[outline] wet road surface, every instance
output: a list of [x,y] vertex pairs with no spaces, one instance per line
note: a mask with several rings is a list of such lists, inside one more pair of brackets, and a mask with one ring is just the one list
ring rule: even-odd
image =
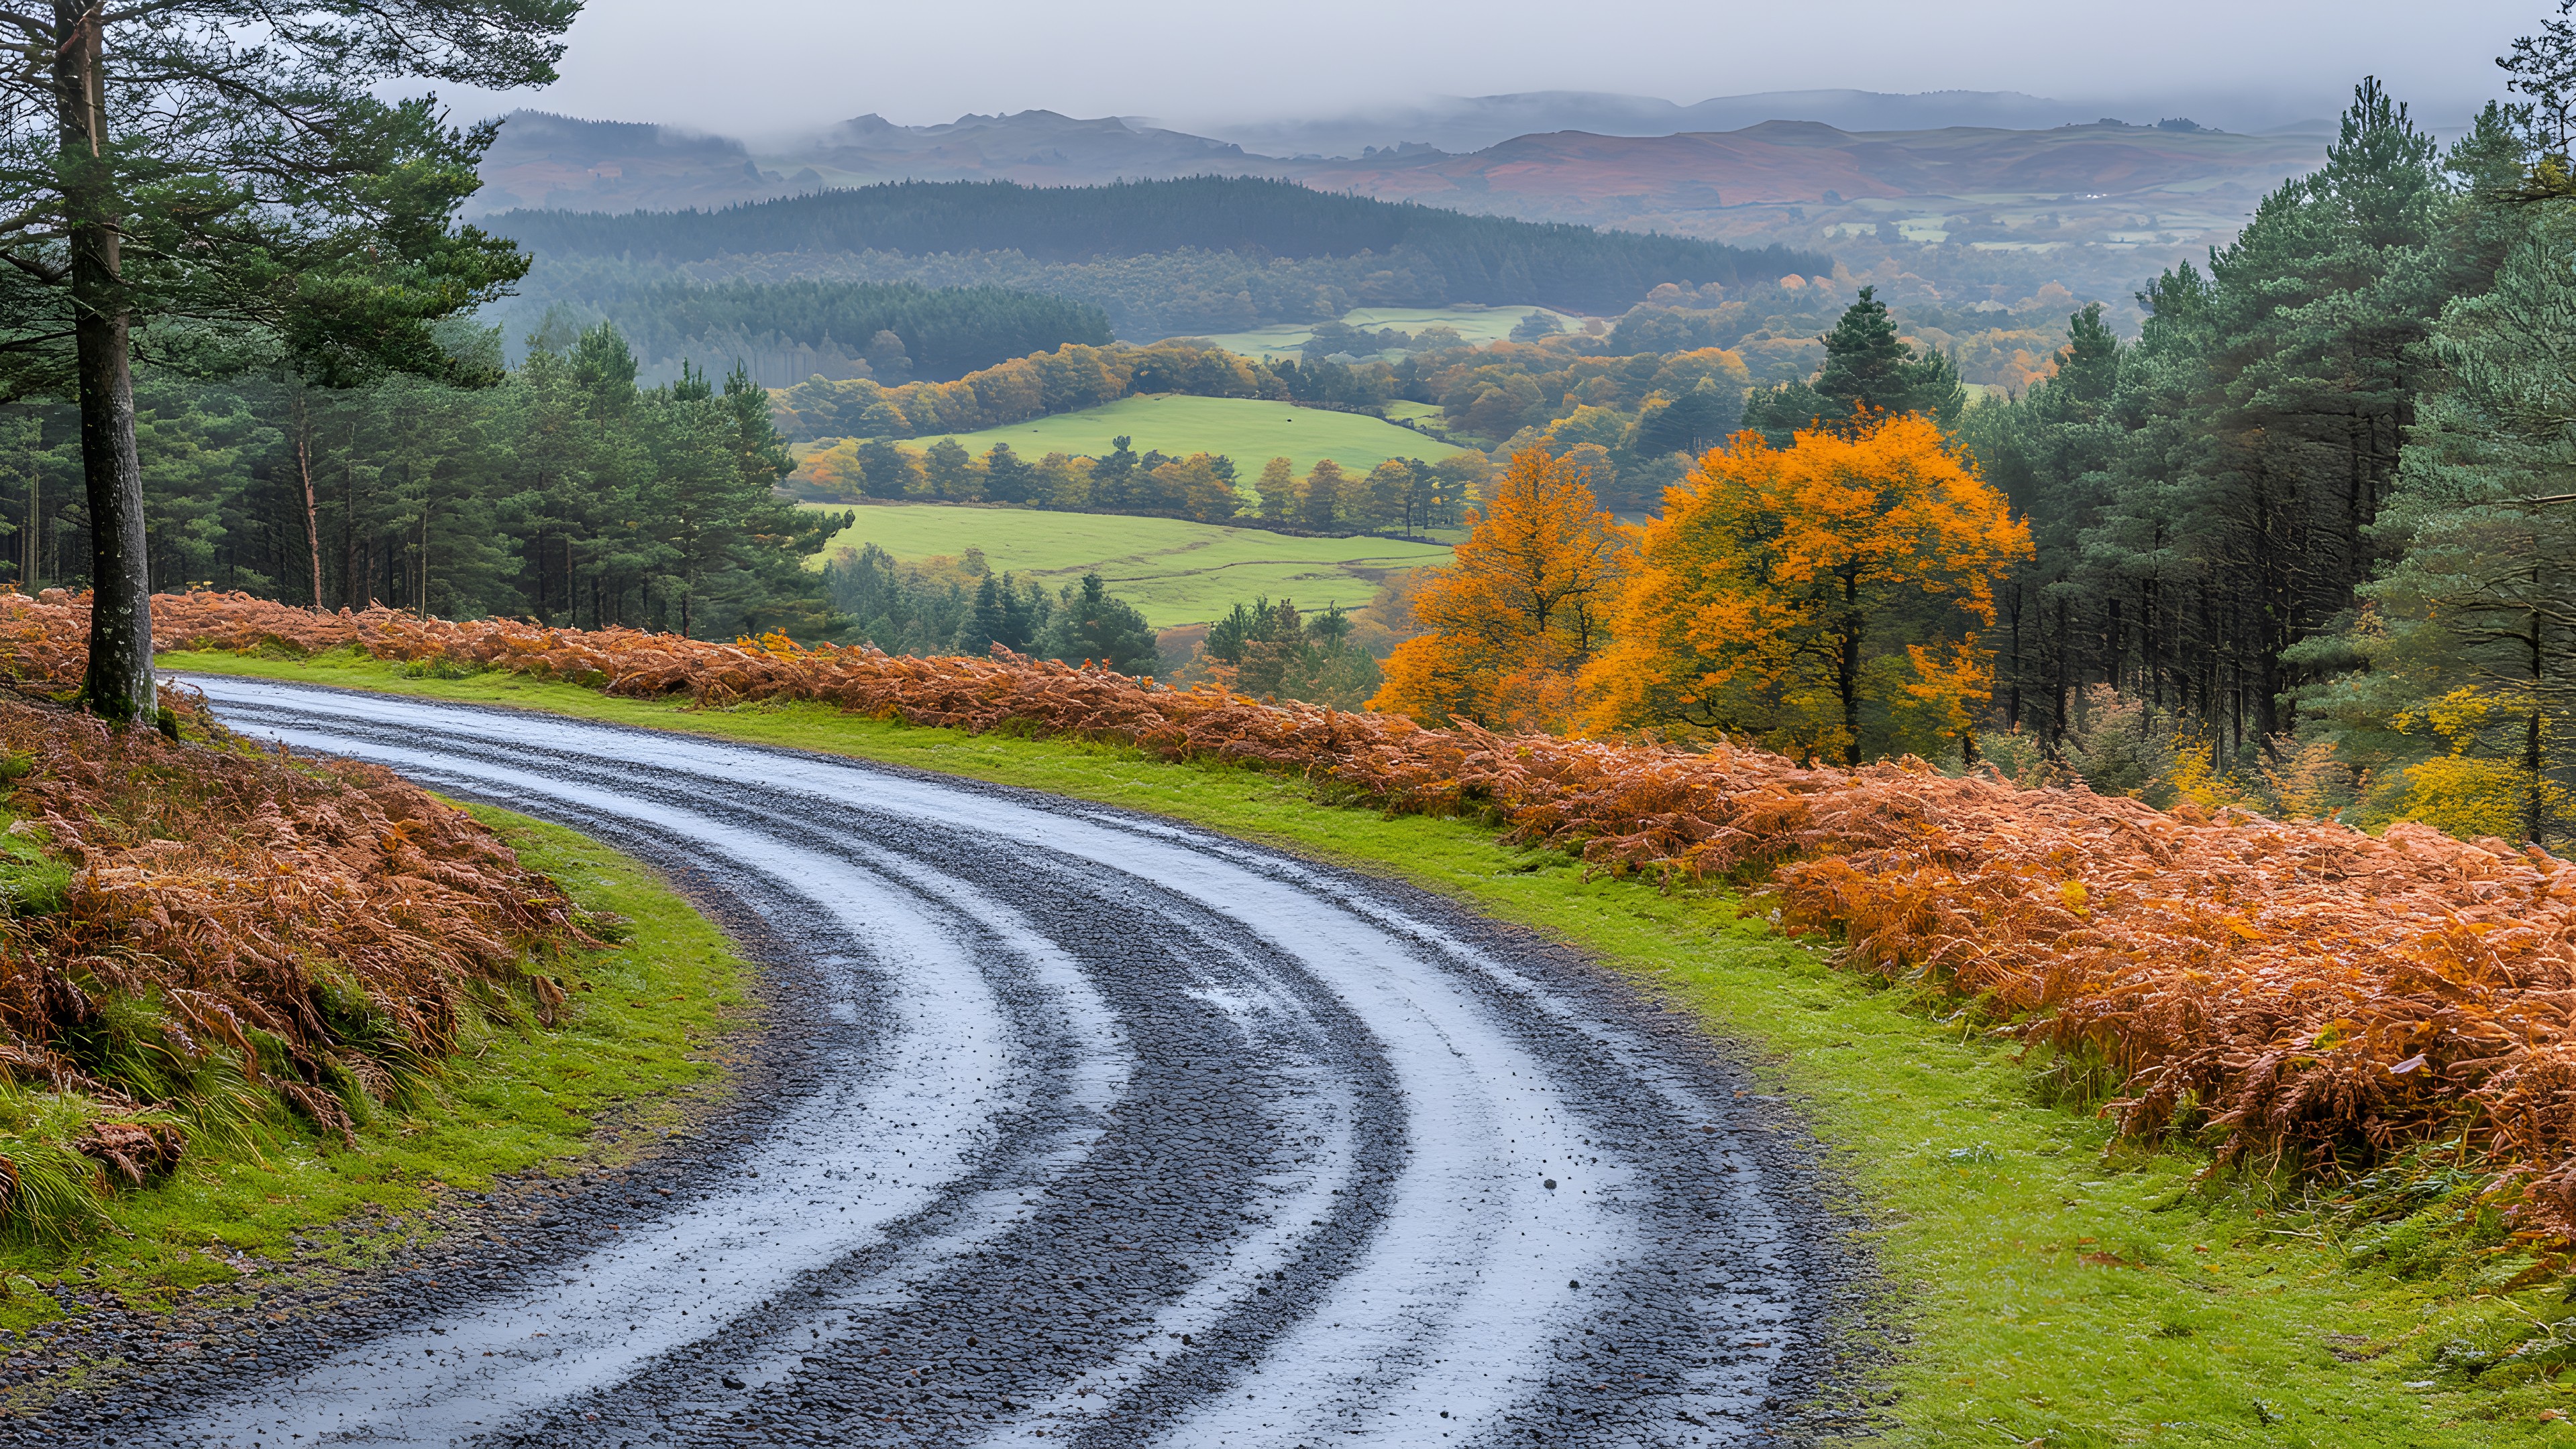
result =
[[493,709],[199,676],[220,717],[242,733],[386,764],[427,785],[565,823],[689,877],[786,949],[768,987],[789,1020],[773,1047],[798,1058],[746,1139],[616,1232],[485,1291],[437,1300],[346,1347],[128,1419],[122,1442],[182,1445],[1637,1445],[1767,1442],[1830,1356],[1824,1321],[1859,1278],[1779,1117],[1714,1047],[1601,972],[1419,894],[1145,816],[838,759]]

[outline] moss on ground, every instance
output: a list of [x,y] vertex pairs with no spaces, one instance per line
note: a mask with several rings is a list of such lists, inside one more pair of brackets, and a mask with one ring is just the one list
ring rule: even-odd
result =
[[1962,1021],[1833,969],[1826,953],[1777,937],[1723,893],[1662,894],[1636,882],[1589,881],[1563,856],[1506,850],[1471,823],[1322,807],[1302,783],[1223,766],[1163,764],[1131,749],[913,728],[805,706],[695,710],[496,674],[429,680],[343,653],[304,662],[197,654],[164,656],[163,666],[378,689],[844,754],[1145,810],[1413,882],[1591,953],[1761,1052],[1766,1073],[1805,1107],[1872,1215],[1871,1239],[1908,1338],[1901,1361],[1870,1379],[1891,1444],[2431,1446],[2576,1441],[2576,1384],[2552,1376],[2576,1341],[2559,1285],[2516,1286],[2533,1264],[2505,1240],[2432,1171],[2363,1189],[2354,1205],[2297,1204],[2260,1181],[2194,1182],[2207,1161],[2189,1151],[2117,1143],[2103,1120],[2062,1104],[2045,1073]]
[[[377,1105],[360,1127],[355,1151],[280,1109],[199,1141],[169,1179],[101,1202],[107,1226],[64,1248],[36,1242],[0,1243],[1,1328],[19,1330],[61,1316],[60,1297],[114,1295],[136,1309],[166,1305],[186,1291],[288,1261],[368,1266],[418,1230],[418,1216],[444,1190],[483,1191],[496,1175],[540,1168],[562,1174],[629,1149],[594,1137],[603,1118],[644,1129],[680,1118],[680,1097],[720,1077],[719,1039],[747,1021],[746,969],[721,932],[642,865],[569,830],[488,807],[467,806],[534,866],[557,879],[583,909],[627,917],[631,933],[622,944],[559,961],[548,970],[591,989],[574,991],[551,1029],[528,1021],[469,1020],[458,1052],[397,1106]],[[631,1146],[646,1135],[630,1129],[618,1141]]]

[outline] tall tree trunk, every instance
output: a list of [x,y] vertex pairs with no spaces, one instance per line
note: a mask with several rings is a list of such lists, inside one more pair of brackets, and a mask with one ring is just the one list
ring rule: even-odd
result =
[[299,387],[295,402],[294,417],[296,457],[302,489],[304,521],[309,560],[312,607],[318,613],[324,609],[323,582],[318,531],[318,509],[310,458],[311,428],[306,398]]
[[142,483],[136,447],[127,308],[121,273],[121,208],[109,162],[103,67],[103,0],[54,0],[55,27],[68,38],[52,59],[65,182],[83,462],[93,547],[90,648],[82,698],[91,712],[120,724],[154,711],[149,579]]
[[344,566],[342,594],[344,607],[359,611],[365,607],[361,586],[360,538],[358,530],[358,499],[354,468],[355,429],[353,424],[350,459],[344,463],[344,504],[343,537]]
[[1840,633],[1836,684],[1840,699],[1843,724],[1846,732],[1845,764],[1856,769],[1864,761],[1858,732],[1859,716],[1857,696],[1858,656],[1862,647],[1860,615],[1857,606],[1856,576],[1847,573],[1843,578],[1844,608],[1844,626]]

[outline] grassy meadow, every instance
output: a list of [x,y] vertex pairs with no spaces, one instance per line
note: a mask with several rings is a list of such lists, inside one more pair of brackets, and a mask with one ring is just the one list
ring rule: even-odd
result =
[[1833,967],[1831,953],[1779,937],[1729,895],[1589,878],[1564,855],[1505,849],[1472,823],[1322,806],[1300,781],[1213,765],[1164,765],[1132,749],[908,727],[804,705],[702,710],[491,673],[450,680],[406,678],[397,666],[339,652],[306,661],[205,654],[164,656],[162,665],[487,702],[868,758],[1144,810],[1412,882],[1581,950],[1752,1049],[1766,1078],[1803,1107],[1861,1200],[1887,1295],[1874,1314],[1902,1331],[1901,1359],[1876,1371],[1867,1392],[1889,1422],[1877,1442],[1900,1446],[2013,1445],[2486,1446],[2576,1441],[2576,1383],[2499,1367],[2481,1378],[2461,1365],[2496,1361],[2539,1321],[2563,1318],[2562,1284],[2487,1283],[2476,1256],[2403,1261],[2369,1252],[2369,1231],[2233,1178],[2196,1181],[2207,1160],[2193,1150],[2117,1143],[2101,1118],[2054,1104],[2010,1046]]
[[1389,571],[1448,561],[1448,543],[1417,543],[1373,537],[1312,538],[1174,519],[933,504],[859,506],[856,523],[827,542],[824,553],[872,542],[900,560],[960,555],[979,547],[992,569],[1037,577],[1052,589],[1097,569],[1115,594],[1137,607],[1154,628],[1211,621],[1238,600],[1292,598],[1302,607],[1365,605]]
[[[1433,463],[1463,450],[1372,416],[1248,399],[1207,398],[1165,394],[1132,396],[1102,406],[954,436],[978,455],[1004,441],[1031,461],[1050,452],[1097,456],[1111,452],[1115,436],[1129,436],[1137,453],[1156,448],[1167,454],[1217,453],[1234,460],[1246,491],[1268,458],[1286,455],[1301,475],[1327,456],[1349,471],[1364,473],[1397,456]],[[913,439],[913,446],[925,446],[934,439]]]

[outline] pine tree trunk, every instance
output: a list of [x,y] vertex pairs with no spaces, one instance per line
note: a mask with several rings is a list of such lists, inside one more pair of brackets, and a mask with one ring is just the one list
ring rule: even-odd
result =
[[318,531],[318,508],[310,461],[311,430],[306,401],[299,390],[295,406],[296,455],[303,495],[303,513],[308,546],[312,607],[318,613],[324,609],[322,570]]
[[69,38],[52,59],[64,166],[83,463],[93,545],[90,647],[83,697],[88,709],[119,724],[154,712],[149,578],[142,485],[136,446],[127,311],[120,266],[121,222],[116,188],[107,162],[101,0],[55,0],[56,26]]

